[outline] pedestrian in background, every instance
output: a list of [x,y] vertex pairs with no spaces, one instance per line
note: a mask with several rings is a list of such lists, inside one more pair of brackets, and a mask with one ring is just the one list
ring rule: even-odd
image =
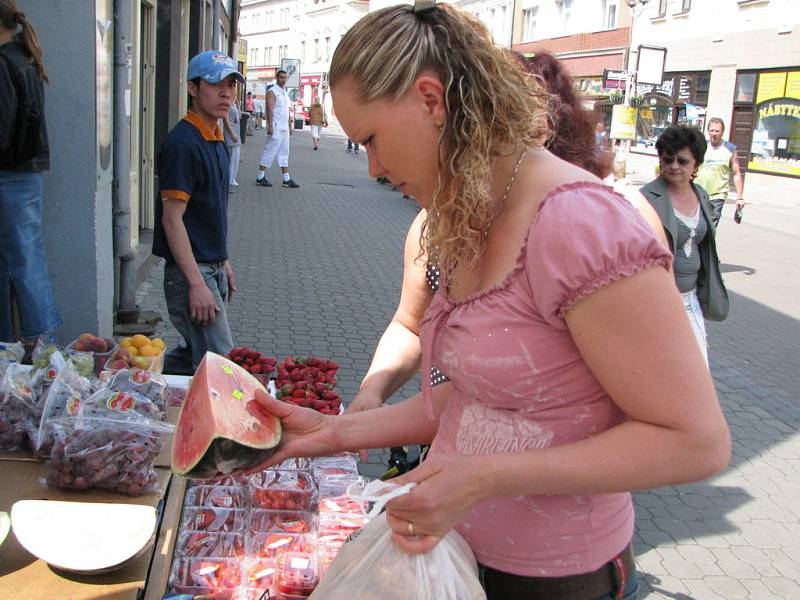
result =
[[254,98],[255,118],[256,116],[254,129],[259,131],[262,127],[262,121],[264,113],[264,102],[262,98]]
[[267,120],[267,138],[259,164],[259,173],[256,180],[256,185],[267,187],[273,187],[266,177],[266,169],[270,167],[276,159],[281,170],[283,178],[282,187],[293,188],[300,188],[299,184],[293,181],[289,172],[290,137],[293,130],[293,125],[290,113],[290,103],[285,88],[288,77],[286,70],[279,70],[276,74],[276,84],[268,89],[266,98]]
[[245,83],[235,61],[221,52],[212,50],[197,54],[189,63],[187,75],[191,104],[186,116],[170,131],[158,152],[159,200],[156,204],[153,254],[165,258],[164,289],[170,320],[183,339],[183,344],[169,351],[165,358],[165,372],[177,374],[192,374],[208,350],[225,356],[233,347],[225,304],[231,301],[236,288],[234,271],[229,260],[227,243],[230,158],[218,121],[227,116],[236,94],[237,82]]
[[718,226],[729,192],[731,176],[732,177],[737,196],[736,209],[742,209],[745,203],[743,197],[743,178],[736,154],[736,146],[730,142],[723,140],[725,126],[723,120],[717,117],[713,117],[709,119],[707,128],[709,139],[703,160],[699,167],[695,183],[705,190],[713,207],[712,220],[714,227]]
[[704,319],[723,321],[728,315],[728,297],[721,275],[715,240],[714,209],[705,190],[693,181],[706,153],[706,141],[697,129],[685,126],[674,126],[666,128],[656,142],[661,175],[641,188],[642,193],[658,214],[668,239],[668,245],[674,256],[673,269],[676,283],[698,344],[707,363],[707,340]]
[[360,147],[359,143],[355,142],[349,138],[348,137],[347,146],[347,152],[351,152],[351,151],[358,155],[359,152],[359,147]]
[[255,118],[255,100],[252,91],[248,91],[245,98],[244,111],[248,113],[249,117],[246,123],[246,135],[254,136]]
[[16,294],[20,315],[20,335],[30,350],[37,337],[51,332],[63,323],[56,305],[47,265],[43,240],[42,217],[43,171],[49,170],[49,147],[45,115],[44,83],[48,82],[42,51],[36,31],[13,0],[0,0],[0,341],[13,341],[15,337],[12,320],[11,300],[12,290]]
[[224,119],[224,130],[223,132],[226,145],[228,147],[230,158],[230,166],[229,185],[234,188],[239,186],[236,179],[240,161],[241,142],[240,135],[241,124],[240,113],[238,107],[238,99],[234,98],[227,116]]
[[[367,147],[370,177],[386,175],[429,212],[422,233],[422,250],[440,266],[440,285],[421,323],[423,393],[390,407],[331,417],[256,392],[258,407],[282,418],[282,443],[266,464],[294,456],[328,455],[339,451],[433,442],[427,460],[396,481],[417,486],[385,506],[393,544],[409,554],[427,554],[452,529],[457,529],[474,551],[489,600],[634,598],[638,590],[632,543],[635,519],[630,492],[712,476],[727,464],[731,443],[708,370],[702,363],[670,272],[671,256],[633,206],[592,175],[543,149],[550,134],[547,96],[507,51],[495,45],[487,28],[471,14],[444,3],[420,2],[418,8],[401,4],[371,12],[351,27],[338,44],[330,66],[330,86],[337,117],[347,135]],[[436,366],[450,381],[432,388],[429,373]]]
[[327,127],[328,124],[326,115],[319,96],[315,96],[311,104],[309,111],[310,129],[312,137],[314,151],[319,148],[320,140],[320,132],[322,127]]

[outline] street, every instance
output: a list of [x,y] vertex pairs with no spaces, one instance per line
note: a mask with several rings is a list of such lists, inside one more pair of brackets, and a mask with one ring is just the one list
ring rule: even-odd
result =
[[[733,222],[733,206],[726,206],[718,235],[718,248],[731,301],[730,317],[722,323],[708,323],[711,371],[733,436],[733,456],[730,466],[719,476],[700,484],[670,487],[635,495],[638,525],[633,544],[641,574],[641,598],[656,599],[800,598],[800,417],[797,391],[800,387],[800,265],[800,228],[787,226],[786,206],[777,198],[770,201],[750,199],[741,226]],[[292,136],[291,173],[300,189],[281,189],[277,166],[266,174],[275,187],[264,188],[253,185],[265,133],[261,129],[243,145],[238,188],[230,197],[229,247],[239,289],[228,311],[234,342],[281,358],[289,354],[314,354],[340,362],[338,386],[346,402],[354,396],[377,342],[399,299],[404,236],[418,208],[413,201],[368,177],[366,154],[347,154],[345,137],[328,128],[323,135],[320,151],[314,152],[307,127]],[[169,347],[175,343],[175,333],[169,324],[161,286],[162,270],[159,264],[138,289],[137,299],[142,309],[158,310],[164,320],[163,333]],[[374,478],[384,471],[388,451],[373,451],[361,472]],[[395,398],[406,398],[418,390],[418,381],[411,381]]]

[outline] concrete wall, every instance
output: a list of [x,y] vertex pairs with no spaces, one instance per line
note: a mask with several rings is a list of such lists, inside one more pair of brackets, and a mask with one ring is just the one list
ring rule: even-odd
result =
[[[60,0],[56,2],[23,1],[19,5],[38,30],[51,83],[46,88],[47,116],[51,155],[51,170],[44,175],[44,226],[46,250],[57,302],[66,323],[56,332],[60,342],[68,342],[85,330],[107,336],[111,335],[113,326],[113,279],[111,170],[98,175],[97,129],[96,16],[94,3],[87,0]],[[106,35],[114,35],[112,27]]]
[[[635,20],[631,40],[632,58],[630,62],[635,63],[635,50],[639,44],[655,43],[667,47],[665,71],[672,72],[691,71],[711,71],[707,117],[720,116],[726,124],[726,137],[730,135],[736,72],[740,70],[800,66],[800,2],[796,0],[771,0],[767,2],[740,3],[736,0],[693,0],[689,13],[679,13],[679,0],[669,0],[665,17],[657,17],[658,2],[650,2]],[[800,207],[800,179],[755,173],[746,173],[744,195],[746,200],[790,202]]]

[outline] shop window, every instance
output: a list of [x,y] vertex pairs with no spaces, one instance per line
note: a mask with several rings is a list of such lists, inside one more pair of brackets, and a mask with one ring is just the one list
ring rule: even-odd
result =
[[667,0],[659,0],[657,17],[664,17],[666,14],[667,4]]
[[756,73],[739,73],[737,75],[734,102],[752,103],[754,101],[755,95]]
[[682,0],[681,5],[681,12],[687,12],[690,10],[691,6],[691,0]]
[[671,100],[658,96],[645,97],[645,102],[639,109],[637,118],[635,146],[637,150],[656,155],[655,144],[658,138],[665,129],[673,124],[673,104]]
[[758,74],[753,134],[748,169],[764,172],[800,177],[800,71],[793,72],[767,72]]

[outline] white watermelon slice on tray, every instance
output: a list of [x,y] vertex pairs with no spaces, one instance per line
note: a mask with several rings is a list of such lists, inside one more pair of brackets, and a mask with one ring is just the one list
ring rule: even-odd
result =
[[16,538],[25,549],[54,568],[71,572],[88,574],[111,571],[121,567],[141,553],[152,541],[156,525],[156,512],[154,507],[145,505],[35,500],[21,500],[12,505],[11,520]]

